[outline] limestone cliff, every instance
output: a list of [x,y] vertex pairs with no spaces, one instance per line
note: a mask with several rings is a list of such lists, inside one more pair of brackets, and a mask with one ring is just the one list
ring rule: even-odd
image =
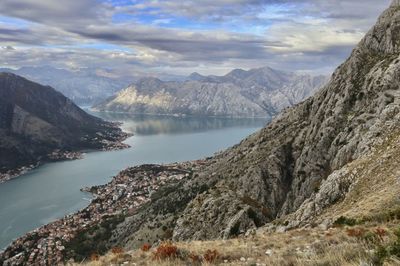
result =
[[266,67],[247,71],[236,69],[224,76],[203,76],[194,72],[185,82],[164,82],[155,78],[145,78],[138,81],[101,104],[94,106],[94,110],[135,113],[168,114],[226,116],[272,117],[284,108],[299,102],[310,96],[326,82],[326,76],[299,75],[289,72],[279,71]]

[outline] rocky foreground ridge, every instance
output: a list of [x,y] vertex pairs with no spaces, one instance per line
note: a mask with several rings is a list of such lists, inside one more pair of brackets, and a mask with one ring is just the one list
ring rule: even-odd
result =
[[[270,235],[269,239],[259,238],[264,241],[286,239],[284,247],[292,253],[283,254],[279,263],[267,265],[285,265],[284,262],[299,263],[297,256],[304,256],[303,265],[313,265],[310,256],[339,247],[342,255],[335,265],[381,265],[384,259],[390,256],[394,266],[400,255],[400,232],[395,232],[400,216],[399,182],[400,170],[400,48],[400,1],[396,0],[380,17],[377,23],[367,34],[354,50],[348,60],[337,69],[328,84],[311,98],[285,111],[266,127],[225,152],[208,159],[196,166],[185,165],[190,175],[170,185],[158,187],[156,195],[132,212],[115,212],[114,217],[122,214],[122,219],[105,231],[97,226],[85,229],[77,240],[88,243],[98,240],[98,235],[106,232],[101,242],[105,249],[116,247],[131,249],[142,247],[147,243],[157,246],[160,240],[186,241],[220,239],[228,239],[244,235],[250,236]],[[318,247],[313,242],[298,244],[303,246],[294,248],[289,244],[297,243],[300,238],[318,240],[323,236],[328,238],[337,232],[331,226],[355,226],[366,227],[344,229],[340,234],[344,233],[352,239],[344,243],[344,238],[332,239]],[[23,240],[19,246],[11,246],[0,258],[5,262],[14,260],[21,256],[29,257],[32,249],[23,249],[27,242]],[[67,247],[66,254],[81,254],[85,252],[104,252],[97,245],[90,245],[91,251],[76,245]],[[259,264],[247,261],[248,257],[223,259],[217,262],[238,265]],[[280,244],[273,242],[278,246],[264,247],[264,264]],[[331,264],[338,256],[332,255],[317,263]],[[120,262],[136,263],[132,254],[127,254]],[[296,228],[309,228],[299,235],[294,231],[278,234]],[[294,256],[293,261],[287,261],[289,255]],[[164,245],[164,250],[176,250]],[[173,259],[179,259],[184,256],[176,255]],[[191,259],[190,253],[184,253]]]
[[67,98],[50,87],[43,86],[13,74],[7,73],[0,73],[0,182],[6,180],[43,162],[67,159],[75,159],[80,157],[79,151],[94,149],[112,149],[126,147],[120,142],[128,136],[120,130],[118,125],[104,121],[87,114]]
[[94,110],[143,114],[168,114],[193,115],[248,117],[265,117],[270,118],[278,113],[284,108],[295,104],[310,96],[324,84],[328,79],[324,76],[298,75],[294,73],[276,70],[268,67],[246,71],[239,69],[234,70],[224,76],[203,76],[197,73],[193,73],[184,82],[165,82],[155,78],[143,78],[104,102],[94,106]]

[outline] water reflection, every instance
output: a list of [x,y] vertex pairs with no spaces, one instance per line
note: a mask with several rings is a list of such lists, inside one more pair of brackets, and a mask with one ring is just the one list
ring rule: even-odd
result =
[[182,117],[155,115],[140,115],[115,113],[97,112],[92,114],[109,121],[120,121],[124,122],[124,130],[131,132],[137,135],[177,134],[183,134],[197,132],[204,132],[214,130],[232,128],[250,128],[263,126],[269,122],[267,119],[257,118],[232,118],[210,117],[190,117],[186,116]]

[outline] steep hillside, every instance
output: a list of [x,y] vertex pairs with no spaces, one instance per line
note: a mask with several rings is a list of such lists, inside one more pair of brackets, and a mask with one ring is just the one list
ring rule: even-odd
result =
[[137,113],[202,115],[227,116],[272,117],[284,108],[290,106],[303,100],[311,95],[326,82],[326,77],[322,76],[313,77],[308,75],[297,75],[293,73],[274,70],[268,67],[246,71],[237,69],[224,76],[203,76],[197,73],[191,74],[185,82],[164,82],[155,78],[144,78],[135,83],[108,100],[94,107],[94,110]]
[[[362,225],[366,228],[350,228],[345,234],[359,241],[338,247],[344,252],[355,246],[358,252],[347,253],[335,264],[333,258],[327,261],[321,255],[315,264],[355,265],[354,255],[360,257],[356,265],[374,263],[380,266],[383,258],[393,257],[394,262],[400,257],[400,232],[396,232],[400,215],[399,188],[400,77],[400,0],[395,0],[353,51],[348,60],[337,69],[326,86],[314,96],[282,113],[268,126],[225,152],[205,160],[166,166],[145,166],[127,169],[114,178],[112,182],[102,187],[95,187],[91,190],[100,195],[91,203],[91,207],[77,214],[83,220],[67,230],[78,232],[69,241],[65,241],[64,257],[79,259],[90,256],[92,252],[103,253],[112,247],[139,248],[148,243],[157,245],[160,240],[189,241],[233,238],[246,233],[250,238],[258,230],[272,235],[271,242],[278,245],[275,231],[281,232],[298,227],[317,227],[292,240],[290,232],[281,237],[287,241],[280,248],[289,252],[308,252],[305,262],[310,262],[313,254],[320,255],[341,243],[331,239],[322,247],[293,248],[290,243],[296,244],[299,238],[309,239],[309,234],[314,234],[316,241],[321,230],[328,236],[338,231],[325,231],[328,227]],[[48,227],[44,227],[43,236],[32,234],[20,239],[4,253],[3,259],[9,262],[21,260],[21,254],[28,256],[29,252],[50,235]],[[107,217],[101,222],[87,227],[87,217],[99,217],[99,213]],[[143,185],[143,194],[139,195],[130,191],[138,185]],[[293,253],[283,254],[281,258],[299,260]],[[191,258],[190,250],[180,253],[185,258]],[[245,77],[244,71],[235,71],[234,76]],[[176,249],[164,245],[164,254]],[[240,258],[235,263],[250,264]],[[138,179],[145,180],[145,184],[137,183]],[[386,227],[382,231],[377,225]],[[338,241],[346,241],[342,236]]]
[[[258,229],[246,231],[237,238],[220,240],[157,243],[152,246],[145,242],[135,250],[128,246],[124,249],[114,245],[113,251],[102,257],[92,256],[93,262],[83,265],[109,265],[113,263],[125,263],[129,265],[198,265],[202,262],[218,265],[302,265],[400,265],[400,229],[399,225],[400,213],[400,188],[399,184],[400,164],[400,130],[387,134],[381,143],[374,145],[372,153],[355,160],[333,174],[321,184],[320,188],[294,213],[276,220]],[[98,250],[93,249],[92,253],[97,254]],[[294,226],[301,228],[290,229]]]
[[[399,39],[400,21],[400,4],[395,3],[381,15],[377,23],[354,50],[349,59],[335,71],[329,83],[313,97],[281,114],[268,126],[231,149],[214,158],[208,167],[195,174],[195,178],[162,197],[162,206],[171,205],[177,208],[160,208],[161,202],[156,200],[140,209],[137,214],[128,218],[113,237],[122,245],[132,246],[138,243],[138,239],[156,240],[148,232],[147,227],[153,228],[167,224],[173,231],[173,238],[177,240],[227,238],[261,225],[296,211],[320,189],[323,182],[332,179],[343,166],[367,154],[373,145],[382,141],[387,132],[392,132],[399,127],[400,79]],[[332,196],[332,203],[341,198]]]
[[60,93],[49,87],[42,86],[10,73],[0,73],[0,173],[4,174],[3,179],[7,177],[6,173],[24,166],[35,165],[39,162],[79,156],[72,152],[84,149],[99,149],[116,147],[120,146],[119,141],[126,137],[117,126],[88,115]]

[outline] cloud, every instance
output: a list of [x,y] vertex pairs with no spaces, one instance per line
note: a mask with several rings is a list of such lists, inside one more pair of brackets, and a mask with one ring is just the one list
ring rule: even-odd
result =
[[104,18],[108,15],[107,8],[111,8],[94,0],[74,0],[59,2],[61,1],[45,0],[2,0],[0,3],[0,13],[10,17],[13,17],[39,23],[44,23],[50,26],[62,25],[68,27],[69,24],[76,25],[76,23],[87,23],[105,21]]
[[[237,67],[248,68],[268,65],[283,69],[307,71],[331,71],[349,54],[351,50],[375,21],[380,12],[389,5],[390,0],[379,1],[371,0],[333,0],[329,1],[309,0],[300,1],[292,0],[190,0],[186,1],[170,0],[102,0],[72,0],[61,2],[50,0],[1,0],[0,5],[0,45],[2,53],[0,64],[9,66],[40,65],[47,64],[68,67],[81,67],[112,68],[116,71],[126,72],[128,67],[130,72],[168,72],[182,74],[197,71],[207,74],[221,74]],[[15,49],[3,49],[11,46]]]

